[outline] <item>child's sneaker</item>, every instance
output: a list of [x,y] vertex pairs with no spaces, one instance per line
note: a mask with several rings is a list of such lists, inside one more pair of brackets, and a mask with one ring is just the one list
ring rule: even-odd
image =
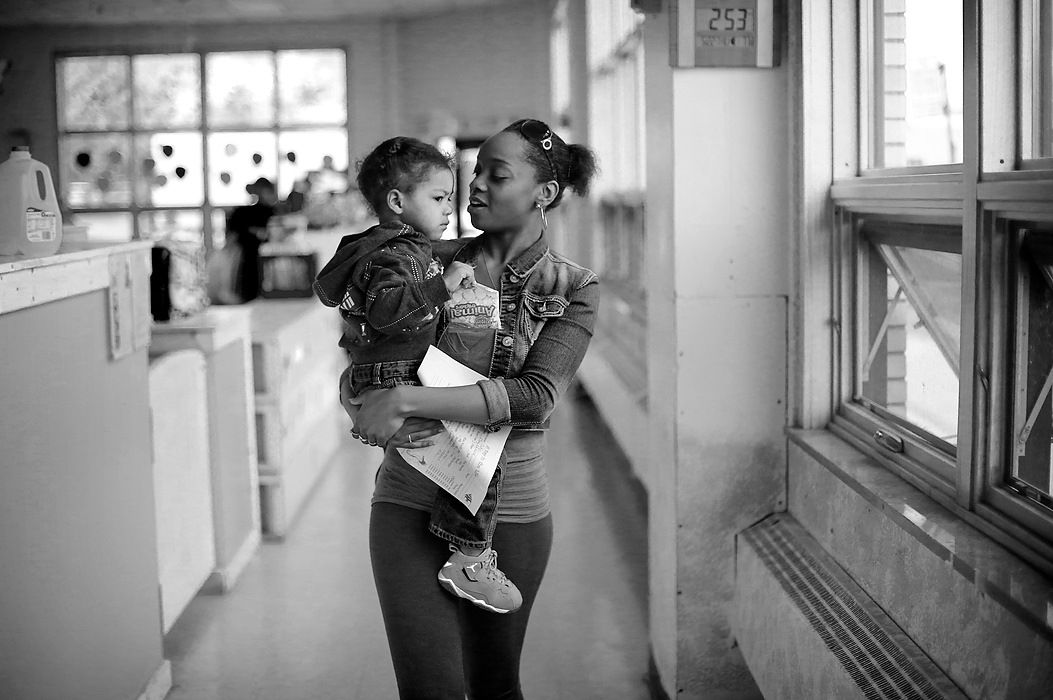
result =
[[490,547],[477,556],[464,555],[455,545],[450,545],[450,549],[453,553],[438,574],[439,583],[450,593],[470,601],[481,608],[498,613],[515,612],[522,604],[522,596],[519,590],[497,567],[497,553]]

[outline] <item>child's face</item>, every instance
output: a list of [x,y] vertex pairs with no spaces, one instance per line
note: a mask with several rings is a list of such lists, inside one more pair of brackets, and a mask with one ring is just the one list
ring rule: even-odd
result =
[[399,217],[402,222],[411,226],[430,240],[437,240],[441,238],[447,227],[450,216],[453,212],[452,197],[454,182],[451,170],[438,168],[432,170],[424,180],[403,197],[403,210]]

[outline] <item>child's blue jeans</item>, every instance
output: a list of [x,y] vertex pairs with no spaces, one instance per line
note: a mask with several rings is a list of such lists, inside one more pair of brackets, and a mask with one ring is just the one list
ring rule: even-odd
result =
[[[460,547],[483,548],[490,547],[496,525],[496,511],[499,500],[505,460],[502,452],[483,501],[474,517],[458,499],[439,487],[431,512],[429,532]],[[421,386],[416,373],[421,361],[392,361],[353,366],[350,377],[352,390],[357,396],[367,391],[404,385]]]

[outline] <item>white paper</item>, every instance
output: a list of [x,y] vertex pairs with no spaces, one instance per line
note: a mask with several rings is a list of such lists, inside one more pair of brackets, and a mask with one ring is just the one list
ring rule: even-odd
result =
[[[487,431],[483,426],[443,420],[446,431],[434,436],[435,445],[411,449],[399,448],[399,452],[408,463],[455,497],[475,516],[482,502],[511,429],[507,425],[494,432]],[[472,385],[485,377],[458,362],[432,345],[417,372],[423,385],[429,387],[448,387]]]
[[133,284],[133,278],[131,258],[129,254],[114,254],[108,258],[109,284],[109,328],[111,356],[115,361],[133,352],[135,335]]

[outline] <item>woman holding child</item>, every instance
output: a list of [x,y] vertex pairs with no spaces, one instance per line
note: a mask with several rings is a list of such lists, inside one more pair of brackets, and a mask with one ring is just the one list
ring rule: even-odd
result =
[[[353,433],[365,441],[386,447],[373,496],[370,526],[371,560],[401,698],[482,699],[520,699],[519,664],[528,620],[551,551],[553,528],[543,454],[549,415],[568,387],[591,340],[599,296],[596,275],[551,251],[546,238],[547,213],[559,205],[568,189],[584,195],[597,168],[590,149],[565,142],[541,121],[529,119],[515,122],[482,144],[470,190],[469,212],[474,226],[484,232],[474,239],[431,242],[434,255],[446,269],[461,263],[473,266],[475,282],[500,291],[500,328],[460,333],[448,324],[437,345],[489,378],[467,387],[435,388],[407,385],[375,389],[349,400],[349,386],[342,386],[342,398],[361,405],[347,408],[354,419]],[[507,614],[496,614],[446,592],[436,581],[436,572],[450,564],[449,544],[428,532],[437,486],[405,463],[394,447],[417,447],[441,430],[440,419],[513,429],[503,451],[501,484],[491,548],[501,553],[501,569],[522,594],[521,608]]]

